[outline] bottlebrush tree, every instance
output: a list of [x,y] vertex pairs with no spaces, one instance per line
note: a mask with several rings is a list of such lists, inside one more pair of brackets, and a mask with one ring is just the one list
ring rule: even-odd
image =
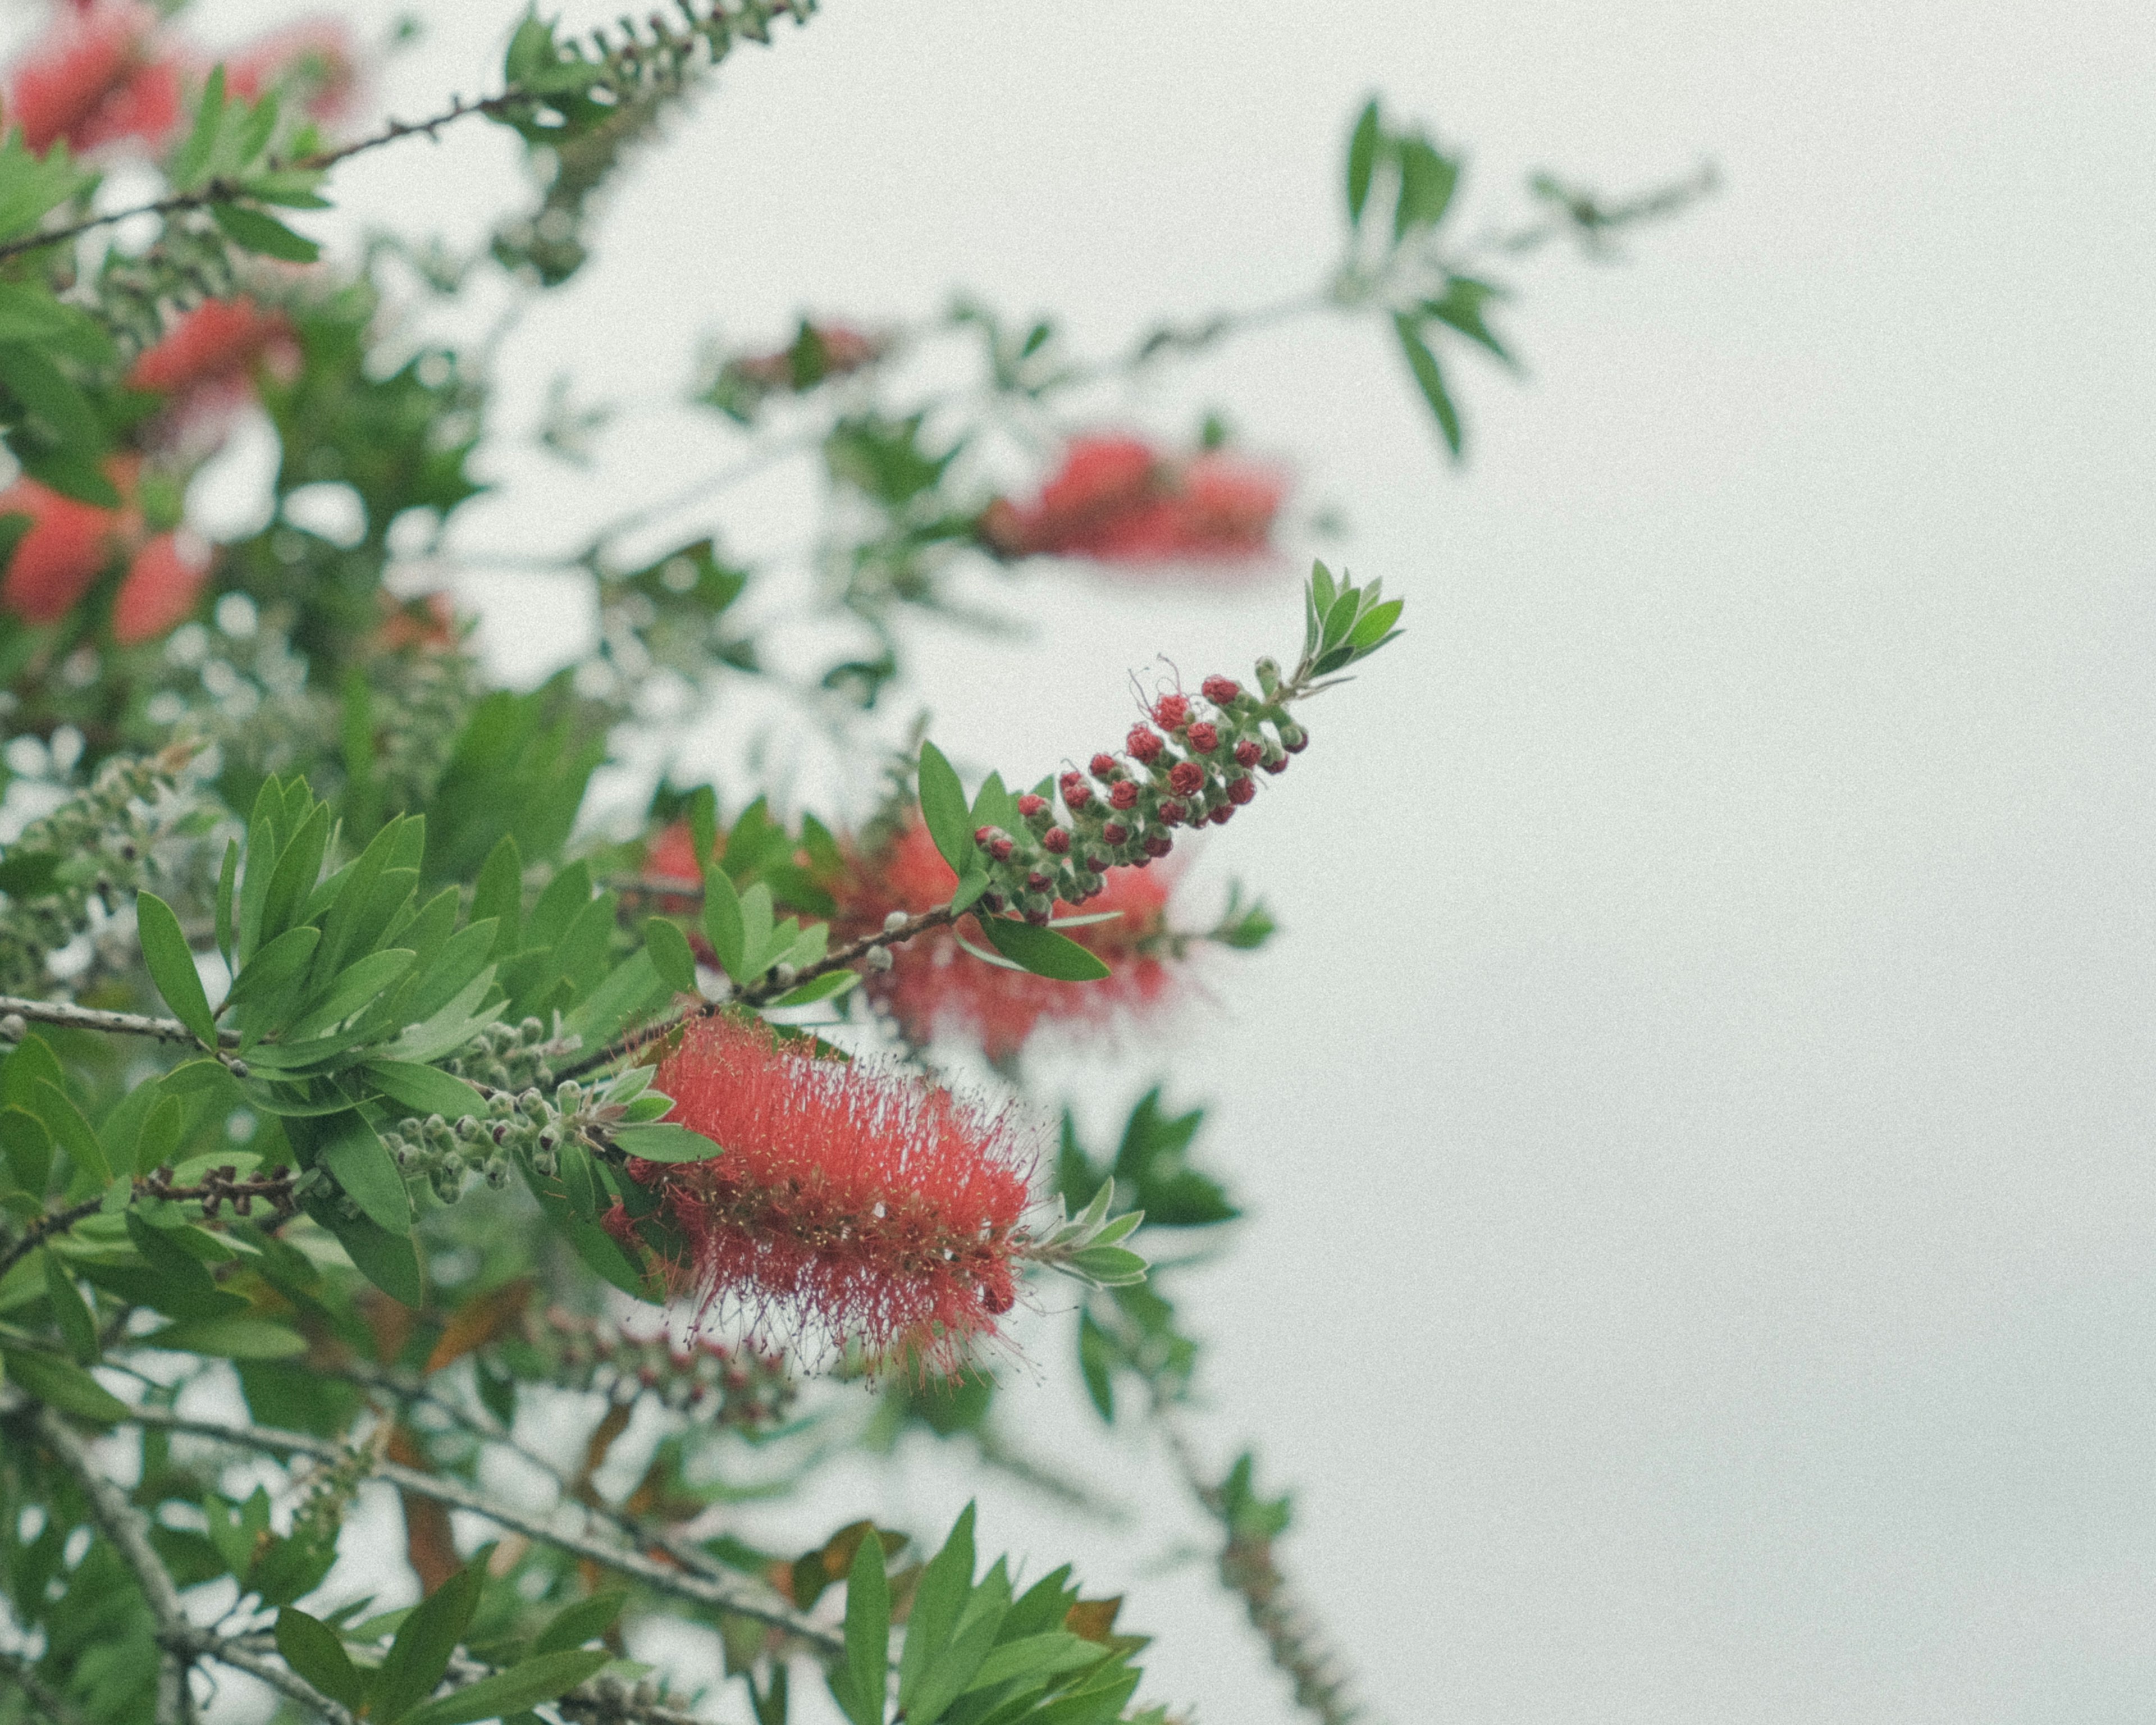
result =
[[[617,552],[633,514],[556,560],[594,596],[599,624],[577,662],[535,688],[491,687],[451,600],[384,578],[415,542],[444,561],[490,438],[491,351],[416,339],[421,311],[486,289],[526,305],[579,273],[595,197],[722,60],[813,25],[810,0],[703,0],[582,39],[508,15],[499,88],[409,123],[367,116],[367,56],[330,20],[213,51],[167,6],[92,0],[57,8],[0,94],[0,429],[15,471],[0,494],[0,1720],[137,1722],[264,1716],[393,1725],[831,1716],[860,1725],[1081,1725],[1168,1717],[1205,1698],[1146,1692],[1138,1635],[1046,1552],[985,1558],[973,1509],[948,1528],[810,1525],[752,1543],[736,1513],[746,1455],[769,1494],[916,1432],[1026,1486],[1075,1497],[998,1420],[1012,1313],[1031,1302],[1102,1420],[1138,1423],[1217,1529],[1216,1565],[1304,1710],[1351,1717],[1349,1677],[1278,1567],[1287,1500],[1262,1495],[1250,1455],[1215,1469],[1183,1427],[1203,1351],[1147,1262],[1150,1241],[1208,1240],[1239,1214],[1227,1176],[1156,1084],[1104,1153],[1033,1080],[1029,1049],[1084,1036],[1126,1060],[1200,948],[1250,949],[1272,932],[1258,901],[1194,918],[1175,881],[1188,834],[1264,816],[1272,776],[1325,770],[1320,695],[1398,634],[1409,569],[1357,583],[1322,566],[1248,661],[1152,685],[1126,735],[1070,738],[1069,756],[964,774],[906,721],[909,617],[964,614],[953,583],[1076,557],[1133,578],[1219,578],[1281,552],[1286,472],[1209,431],[1188,444],[1075,417],[1081,393],[1292,315],[1377,320],[1455,455],[1463,434],[1447,367],[1469,347],[1510,359],[1489,321],[1507,263],[1565,235],[1589,252],[1700,190],[1695,181],[1616,203],[1538,180],[1520,225],[1472,241],[1453,218],[1459,159],[1373,102],[1348,129],[1342,252],[1303,300],[1160,331],[1101,362],[973,302],[902,329],[811,321],[752,350],[703,355],[689,389],[740,469],[790,454],[823,464],[834,506],[814,531],[829,660],[809,679],[773,677],[743,598],[766,576],[703,538],[630,563]],[[787,807],[770,785],[665,776],[628,829],[586,811],[593,773],[624,744],[758,679],[808,708],[887,788],[873,806]],[[531,197],[466,253],[407,234],[330,256],[304,233],[346,160],[458,126],[507,126],[529,146]],[[188,512],[189,482],[251,416],[279,446],[266,526],[213,544]],[[411,1575],[339,1565],[340,1531],[370,1493],[400,1506]],[[659,1619],[701,1630],[711,1656],[669,1670],[634,1657]],[[992,434],[1016,413],[1060,448],[1028,472]],[[968,356],[973,382],[930,388],[911,361],[930,348]],[[547,439],[579,459],[591,421],[559,398]],[[162,187],[131,204],[104,177],[120,164]],[[640,1472],[626,1492],[601,1483],[633,1435]],[[953,1085],[949,1050],[971,1044],[982,1082]]]

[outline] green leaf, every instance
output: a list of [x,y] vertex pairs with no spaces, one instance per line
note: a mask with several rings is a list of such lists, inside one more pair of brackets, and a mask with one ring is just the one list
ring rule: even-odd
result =
[[988,888],[991,883],[991,877],[984,870],[978,867],[978,859],[975,871],[962,877],[950,902],[950,908],[954,915],[970,908]]
[[1424,341],[1413,321],[1403,314],[1394,313],[1394,321],[1397,336],[1416,382],[1438,422],[1450,452],[1456,461],[1460,456],[1463,445],[1462,427],[1458,412],[1449,394],[1439,362]]
[[1397,151],[1400,182],[1394,224],[1395,242],[1414,230],[1435,227],[1442,220],[1450,204],[1460,177],[1457,163],[1440,155],[1425,138],[1413,135],[1400,141]]
[[1382,137],[1379,101],[1373,98],[1362,110],[1352,133],[1347,160],[1347,200],[1351,227],[1359,227],[1373,179]]
[[859,983],[860,978],[858,972],[843,968],[825,973],[786,993],[769,1004],[775,1008],[796,1007],[832,998],[846,992]]
[[50,1178],[53,1137],[38,1117],[18,1106],[0,1109],[0,1152],[4,1153],[16,1187],[34,1198],[42,1198]]
[[872,1531],[860,1540],[849,1574],[844,1632],[845,1657],[830,1676],[831,1691],[853,1725],[885,1725],[891,1606],[884,1548]]
[[59,1411],[98,1424],[111,1424],[126,1418],[131,1411],[126,1404],[108,1393],[83,1368],[50,1355],[23,1349],[0,1348],[7,1377],[24,1393]]
[[1314,561],[1309,587],[1309,593],[1317,614],[1321,619],[1328,613],[1336,596],[1334,579],[1328,567],[1321,561]]
[[1373,651],[1386,635],[1403,609],[1404,601],[1395,599],[1374,607],[1358,619],[1348,635],[1348,641],[1359,654]]
[[297,1332],[270,1319],[249,1316],[223,1316],[183,1319],[136,1338],[134,1345],[241,1360],[266,1360],[290,1358],[305,1352],[309,1343]]
[[296,1142],[305,1138],[311,1142],[316,1161],[329,1170],[369,1220],[393,1235],[409,1232],[411,1213],[403,1175],[372,1127],[357,1110],[310,1120],[304,1127],[295,1120],[285,1128]]
[[522,860],[514,835],[504,834],[494,846],[478,875],[471,912],[472,925],[492,917],[499,921],[495,946],[489,956],[501,958],[519,948],[522,915]]
[[29,1105],[62,1148],[65,1149],[80,1173],[101,1188],[110,1183],[113,1175],[101,1145],[78,1106],[67,1094],[49,1081],[39,1078],[33,1086]]
[[439,1114],[449,1121],[484,1112],[486,1104],[470,1083],[432,1066],[391,1059],[374,1059],[365,1063],[364,1070],[378,1089],[416,1115]]
[[1481,345],[1507,366],[1516,366],[1514,357],[1485,322],[1482,308],[1491,300],[1504,297],[1501,290],[1492,285],[1471,277],[1455,275],[1450,278],[1446,292],[1441,298],[1423,301],[1423,311]]
[[[370,1718],[382,1725],[394,1725],[423,1702],[441,1681],[453,1652],[468,1629],[477,1604],[483,1579],[483,1567],[475,1559],[447,1579],[413,1611],[400,1626],[380,1670]],[[465,1717],[484,1718],[485,1713]]]
[[70,312],[46,290],[18,283],[0,283],[0,341],[45,343],[63,336],[69,328]]
[[921,1694],[922,1684],[936,1661],[947,1653],[972,1585],[975,1559],[975,1505],[969,1502],[957,1521],[941,1550],[926,1565],[916,1589],[900,1663],[897,1701],[899,1710],[909,1719],[934,1720],[957,1695],[964,1678],[936,1707]]
[[532,1640],[531,1652],[539,1655],[572,1650],[603,1635],[614,1623],[629,1596],[625,1589],[598,1593],[569,1604],[554,1616]]
[[361,957],[339,974],[320,1000],[287,1033],[285,1046],[300,1047],[307,1040],[349,1019],[405,976],[417,963],[417,953],[408,948],[390,948]]
[[1321,650],[1329,650],[1344,639],[1351,629],[1359,609],[1359,595],[1355,588],[1347,588],[1342,590],[1325,617],[1321,640]]
[[705,897],[702,915],[703,931],[722,968],[737,983],[742,980],[741,974],[744,961],[746,931],[742,902],[732,880],[722,868],[713,863],[705,868]]
[[146,963],[160,993],[172,1012],[206,1047],[216,1047],[215,1022],[198,973],[176,915],[163,900],[146,891],[138,895],[138,932]]
[[357,1710],[365,1699],[367,1679],[352,1662],[337,1633],[320,1620],[288,1604],[278,1613],[275,1630],[276,1647],[288,1666],[315,1688],[349,1709]]
[[1147,1260],[1138,1254],[1118,1246],[1097,1245],[1078,1250],[1068,1260],[1071,1267],[1104,1286],[1129,1286],[1144,1281],[1148,1266]]
[[261,210],[239,204],[218,203],[209,205],[209,213],[230,239],[245,250],[289,262],[313,263],[320,257],[320,244],[297,234]]
[[552,1700],[575,1687],[610,1662],[614,1656],[605,1649],[542,1653],[421,1707],[404,1717],[403,1725],[469,1725],[473,1722],[500,1718]]
[[920,803],[925,824],[937,849],[953,870],[963,876],[977,855],[968,803],[958,776],[939,749],[924,738],[920,751],[918,773]]
[[988,940],[1003,956],[1031,973],[1055,980],[1080,982],[1102,979],[1111,974],[1109,967],[1087,948],[1049,928],[1035,927],[1019,919],[989,916],[978,919]]
[[188,136],[173,157],[167,172],[175,192],[192,192],[208,174],[226,105],[226,69],[221,63],[212,70],[200,98]]
[[234,891],[240,852],[237,839],[229,839],[221,867],[215,901],[215,937],[217,947],[226,964],[228,974],[236,972],[237,965],[234,947]]
[[311,926],[289,929],[256,951],[236,977],[224,1004],[228,1007],[252,1001],[303,974],[321,937],[321,930]]
[[967,1686],[968,1693],[1014,1680],[1054,1676],[1084,1667],[1107,1656],[1107,1651],[1099,1644],[1059,1630],[1008,1641],[994,1648],[982,1662]]
[[75,458],[95,457],[108,447],[107,432],[83,392],[37,347],[25,344],[0,343],[0,379],[25,409],[42,424]]
[[32,230],[47,213],[68,200],[92,177],[74,165],[64,144],[49,147],[41,157],[28,151],[18,128],[9,131],[0,146],[0,241],[9,240]]
[[55,1322],[76,1363],[86,1365],[96,1361],[100,1353],[98,1333],[95,1318],[65,1266],[54,1252],[48,1249],[40,1251],[49,1299]]
[[645,923],[645,947],[661,978],[677,993],[691,993],[696,991],[695,957],[686,937],[677,925],[668,918],[654,916]]
[[385,1231],[364,1216],[346,1217],[331,1205],[310,1205],[309,1214],[336,1237],[355,1267],[374,1285],[404,1305],[417,1309],[425,1304],[425,1287],[417,1251],[409,1233]]
[[624,1153],[651,1162],[671,1163],[701,1162],[717,1158],[724,1153],[721,1146],[678,1123],[623,1125],[612,1130],[610,1136]]
[[1120,1362],[1121,1352],[1106,1331],[1097,1322],[1090,1311],[1081,1311],[1078,1341],[1081,1373],[1089,1396],[1105,1422],[1112,1424],[1115,1417],[1113,1368]]
[[480,1030],[501,1016],[502,1003],[483,1008],[479,1004],[494,988],[495,967],[490,963],[453,999],[422,1024],[410,1024],[382,1052],[392,1058],[428,1065],[449,1055],[472,1039]]

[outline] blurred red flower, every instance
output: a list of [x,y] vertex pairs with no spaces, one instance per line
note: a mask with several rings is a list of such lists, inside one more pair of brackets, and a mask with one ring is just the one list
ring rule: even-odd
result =
[[271,87],[298,98],[307,116],[325,121],[343,118],[352,108],[359,85],[360,60],[346,24],[332,16],[306,18],[267,34],[226,59],[228,92],[254,100]]
[[264,310],[251,295],[244,294],[205,301],[178,317],[157,341],[138,356],[126,380],[131,388],[162,393],[252,392],[251,373],[257,361],[267,358],[281,367],[298,360],[290,321],[282,313]]
[[[132,509],[113,510],[67,497],[26,476],[0,492],[0,512],[28,515],[31,523],[8,560],[5,578],[0,582],[0,605],[33,624],[54,622],[71,609],[112,560],[123,539],[134,531]],[[107,470],[125,496],[131,491],[131,473],[115,462]]]
[[1144,440],[1124,434],[1075,438],[1033,503],[1021,506],[998,498],[980,517],[976,530],[983,542],[1007,559],[1034,555],[1081,556],[1110,562],[1227,562],[1259,557],[1270,549],[1270,532],[1286,490],[1286,476],[1275,466],[1214,449],[1178,459],[1166,458]]
[[62,140],[77,153],[131,137],[156,149],[170,136],[180,116],[181,56],[158,37],[161,19],[153,8],[131,0],[102,0],[64,14],[18,64],[9,85],[5,107],[6,121],[21,127],[28,147],[40,153]]
[[212,561],[210,547],[194,535],[182,531],[162,533],[150,539],[136,552],[116,596],[112,622],[114,639],[122,646],[138,644],[167,634],[194,609],[209,576]]
[[[1152,1016],[1172,999],[1178,977],[1165,951],[1173,873],[1165,866],[1111,868],[1102,892],[1080,908],[1057,901],[1051,914],[1059,916],[1120,911],[1115,920],[1065,930],[1110,967],[1111,977],[1094,983],[1064,983],[992,965],[964,952],[950,930],[935,930],[892,949],[892,968],[866,976],[870,996],[891,1011],[910,1040],[927,1044],[940,1030],[970,1034],[993,1061],[1013,1057],[1043,1027],[1096,1035]],[[841,891],[842,924],[834,933],[849,938],[877,929],[893,909],[914,914],[949,901],[957,880],[924,828],[915,823],[873,859],[856,859],[853,880]],[[978,928],[969,929],[973,945],[986,947]]]

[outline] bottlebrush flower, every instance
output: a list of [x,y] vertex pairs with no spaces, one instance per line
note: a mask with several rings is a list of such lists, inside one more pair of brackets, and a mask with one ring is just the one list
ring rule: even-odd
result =
[[264,36],[227,59],[228,92],[252,101],[273,86],[295,98],[310,117],[326,121],[343,118],[352,107],[359,82],[359,60],[346,25],[333,17],[306,18]]
[[116,596],[112,620],[114,639],[122,646],[138,644],[167,634],[192,611],[208,580],[211,565],[210,547],[194,535],[182,531],[162,533],[151,538],[136,552]]
[[690,828],[686,821],[672,821],[650,840],[645,850],[644,873],[654,878],[680,881],[690,886],[701,886],[703,877]]
[[[1067,934],[1107,963],[1111,975],[1100,981],[1075,985],[990,965],[964,952],[950,930],[934,930],[892,950],[892,968],[865,979],[870,995],[892,1013],[909,1040],[927,1044],[940,1029],[975,1037],[990,1060],[1008,1060],[1044,1027],[1096,1036],[1153,1016],[1173,998],[1178,973],[1167,958],[1167,906],[1174,881],[1164,868],[1117,867],[1106,870],[1103,891],[1083,906],[1085,913],[1121,911],[1116,920],[1072,927]],[[893,909],[915,913],[948,902],[957,881],[924,828],[911,824],[876,858],[855,862],[854,880],[841,892],[843,933],[870,932]],[[1077,915],[1076,908],[1058,901],[1053,916]],[[975,930],[970,936],[976,946],[985,945]]]
[[1009,559],[1041,554],[1091,557],[1107,563],[1147,564],[1182,561],[1224,562],[1256,558],[1268,551],[1270,530],[1286,492],[1286,476],[1272,466],[1215,449],[1179,459],[1164,457],[1142,439],[1121,434],[1075,438],[1034,502],[1021,506],[1002,498],[989,506],[976,524],[977,536],[995,553]]
[[[32,523],[15,547],[0,584],[0,605],[31,624],[55,622],[74,607],[114,557],[116,543],[131,529],[132,511],[116,511],[64,497],[35,480],[23,477],[0,493],[0,512],[28,515]],[[122,471],[110,473],[125,495],[131,488]]]
[[676,1103],[668,1118],[711,1137],[725,1153],[707,1162],[662,1164],[630,1159],[629,1176],[660,1195],[664,1218],[689,1241],[689,1261],[677,1268],[684,1289],[746,1316],[752,1335],[780,1327],[811,1352],[854,1343],[877,1363],[911,1358],[927,1369],[953,1372],[1014,1302],[1014,1240],[1027,1205],[1034,1150],[1015,1115],[981,1110],[921,1081],[787,1047],[762,1023],[716,1016],[695,1022],[658,1066],[655,1084]]
[[299,357],[289,321],[280,313],[266,311],[252,297],[244,294],[227,299],[208,300],[180,316],[159,340],[139,356],[126,377],[130,388],[161,393],[190,395],[221,403],[252,394],[252,370],[263,359],[281,372],[296,367]]
[[159,19],[154,9],[130,0],[81,7],[63,18],[17,67],[5,103],[6,121],[21,127],[27,146],[40,154],[61,140],[78,153],[131,137],[157,148],[172,133],[180,116],[180,58],[157,39]]

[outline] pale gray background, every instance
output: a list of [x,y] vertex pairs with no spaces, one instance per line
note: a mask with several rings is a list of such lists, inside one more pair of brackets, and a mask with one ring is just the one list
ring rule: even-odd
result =
[[[1509,323],[1532,368],[1527,388],[1462,363],[1474,462],[1452,475],[1395,361],[1366,326],[1298,325],[1168,378],[1128,414],[1175,432],[1214,403],[1352,523],[1347,561],[1410,598],[1409,639],[1316,711],[1314,750],[1205,856],[1189,887],[1199,905],[1230,870],[1263,885],[1287,933],[1259,959],[1219,965],[1166,1070],[1216,1109],[1208,1142],[1253,1206],[1236,1254],[1189,1288],[1188,1314],[1214,1343],[1205,1444],[1255,1442],[1300,1508],[1286,1558],[1394,1720],[2118,1722],[2147,1717],[2156,1685],[2156,1182],[2150,1173],[2151,510],[2155,24],[2142,4],[1281,3],[1060,5],[835,0],[810,28],[744,56],[614,201],[600,262],[511,344],[509,423],[530,419],[553,370],[624,401],[675,389],[700,330],[773,335],[801,307],[891,320],[932,311],[961,283],[1014,310],[1059,308],[1097,352],[1152,315],[1265,300],[1313,279],[1336,244],[1344,121],[1372,87],[1472,148],[1472,208],[1502,213],[1524,170],[1548,164],[1616,188],[1717,158],[1727,193],[1608,270],[1538,264]],[[1064,574],[1027,588],[1039,640],[1005,656],[924,633],[923,678],[953,748],[1030,773],[1127,723],[1124,671],[1164,649],[1193,674],[1292,646],[1293,591],[1152,603]],[[1199,1569],[1142,1576],[1119,1544],[998,1496],[984,1537],[1134,1589],[1129,1617],[1162,1633],[1147,1690],[1219,1724],[1287,1718],[1285,1695]],[[603,483],[518,461],[461,535],[487,552],[567,544],[579,524],[713,465],[717,441],[664,414],[607,444]],[[341,189],[360,213],[465,228],[511,183],[506,139],[477,131],[352,169]],[[393,112],[490,86],[505,4],[430,8],[431,43],[383,80]],[[581,625],[505,576],[467,582],[502,663],[536,668]],[[965,1477],[930,1457],[880,1503],[834,1490],[828,1507],[934,1520],[956,1508]],[[784,544],[783,489],[678,521]],[[1073,1069],[1091,1118],[1111,1117],[1156,1063]],[[1040,1401],[1064,1411],[1076,1395],[1060,1331],[1039,1329]],[[1136,1454],[1091,1444],[1073,1462],[1152,1502]],[[205,6],[204,28],[240,34],[271,8]],[[1163,1508],[1140,1558],[1194,1531]]]

